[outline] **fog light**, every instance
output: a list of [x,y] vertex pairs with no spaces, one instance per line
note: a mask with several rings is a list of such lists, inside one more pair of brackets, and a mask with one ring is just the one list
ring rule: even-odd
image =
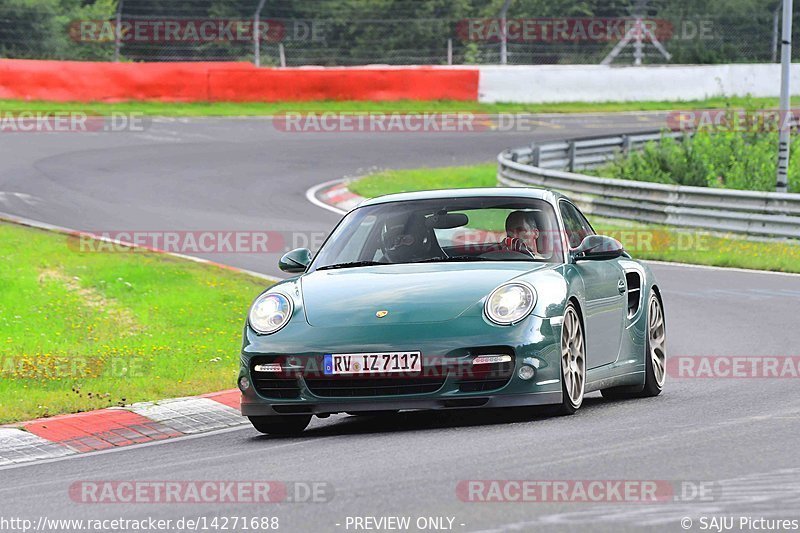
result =
[[244,376],[239,379],[239,387],[243,392],[250,388],[250,383],[249,379],[245,376]]
[[535,371],[533,367],[525,365],[520,367],[518,373],[518,377],[523,380],[529,380],[533,378],[535,374]]

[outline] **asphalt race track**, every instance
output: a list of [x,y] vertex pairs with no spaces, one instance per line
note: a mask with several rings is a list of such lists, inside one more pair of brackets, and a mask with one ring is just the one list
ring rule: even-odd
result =
[[[541,119],[532,133],[385,133],[381,134],[291,133],[278,131],[270,119],[155,119],[140,133],[5,133],[0,144],[0,211],[85,231],[144,230],[270,230],[308,235],[326,234],[339,217],[310,204],[305,197],[306,189],[331,179],[364,174],[375,168],[405,168],[452,165],[492,161],[502,148],[521,146],[535,139],[555,139],[579,135],[598,135],[615,131],[658,130],[667,123],[663,115],[656,114],[616,116],[609,127],[607,117],[597,116]],[[212,254],[207,258],[278,276],[278,256],[238,254]]]
[[[800,440],[800,388],[798,379],[672,379],[661,396],[645,400],[610,402],[592,393],[576,417],[556,418],[524,412],[409,413],[382,418],[339,416],[314,421],[301,438],[279,439],[261,436],[249,427],[143,446],[0,470],[0,507],[4,516],[63,518],[165,518],[231,516],[279,516],[282,531],[319,532],[346,531],[347,516],[454,517],[453,531],[682,531],[681,518],[690,517],[698,531],[700,516],[797,518],[800,492],[797,444]],[[305,192],[315,184],[372,169],[451,165],[492,160],[501,149],[544,139],[661,128],[663,116],[631,115],[556,118],[544,116],[534,133],[309,134],[277,132],[268,119],[157,119],[142,133],[3,134],[0,143],[0,211],[81,230],[270,230],[325,234],[339,217],[307,202]],[[669,355],[797,356],[800,277],[653,264],[665,297]],[[178,480],[328,481],[336,492],[328,503],[285,503],[270,505],[97,505],[73,503],[67,490],[77,480]],[[464,503],[455,494],[459,480],[669,480],[674,482],[713,483],[713,497],[704,502],[643,504],[531,503]],[[211,254],[210,259],[277,276],[275,255]]]

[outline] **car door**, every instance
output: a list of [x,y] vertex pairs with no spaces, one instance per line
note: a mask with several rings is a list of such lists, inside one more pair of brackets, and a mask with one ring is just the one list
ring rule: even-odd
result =
[[[587,368],[594,368],[611,363],[617,360],[624,325],[625,303],[625,279],[624,272],[616,258],[608,260],[586,260],[576,263],[575,267],[583,280],[585,289],[585,303],[583,313],[586,332]],[[559,206],[570,248],[576,248],[587,235],[595,234],[590,224],[575,206],[566,200],[559,200]]]

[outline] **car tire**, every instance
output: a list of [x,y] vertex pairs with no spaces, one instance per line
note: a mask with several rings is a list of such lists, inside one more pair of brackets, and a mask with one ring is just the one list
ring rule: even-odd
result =
[[665,321],[662,303],[655,293],[651,293],[648,301],[646,318],[647,322],[645,358],[645,381],[643,387],[623,387],[604,389],[600,392],[605,399],[621,399],[651,397],[657,396],[662,392],[666,376],[666,332]]
[[575,305],[570,301],[565,310],[561,331],[561,374],[562,402],[556,411],[561,415],[572,415],[581,407],[584,398],[586,374],[586,348],[584,330],[580,315]]
[[666,330],[663,306],[659,297],[653,291],[648,301],[647,344],[645,384],[639,397],[651,397],[659,395],[662,391],[666,378]]
[[311,419],[311,415],[300,415],[282,416],[254,416],[248,417],[251,423],[257,431],[266,434],[283,436],[300,434],[308,425]]

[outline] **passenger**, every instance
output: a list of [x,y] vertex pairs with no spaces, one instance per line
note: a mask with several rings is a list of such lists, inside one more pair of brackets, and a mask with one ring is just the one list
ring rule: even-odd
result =
[[509,214],[505,222],[506,236],[500,244],[502,249],[526,254],[532,257],[537,258],[541,257],[538,250],[537,240],[540,234],[535,217],[532,212],[521,211],[517,210]]

